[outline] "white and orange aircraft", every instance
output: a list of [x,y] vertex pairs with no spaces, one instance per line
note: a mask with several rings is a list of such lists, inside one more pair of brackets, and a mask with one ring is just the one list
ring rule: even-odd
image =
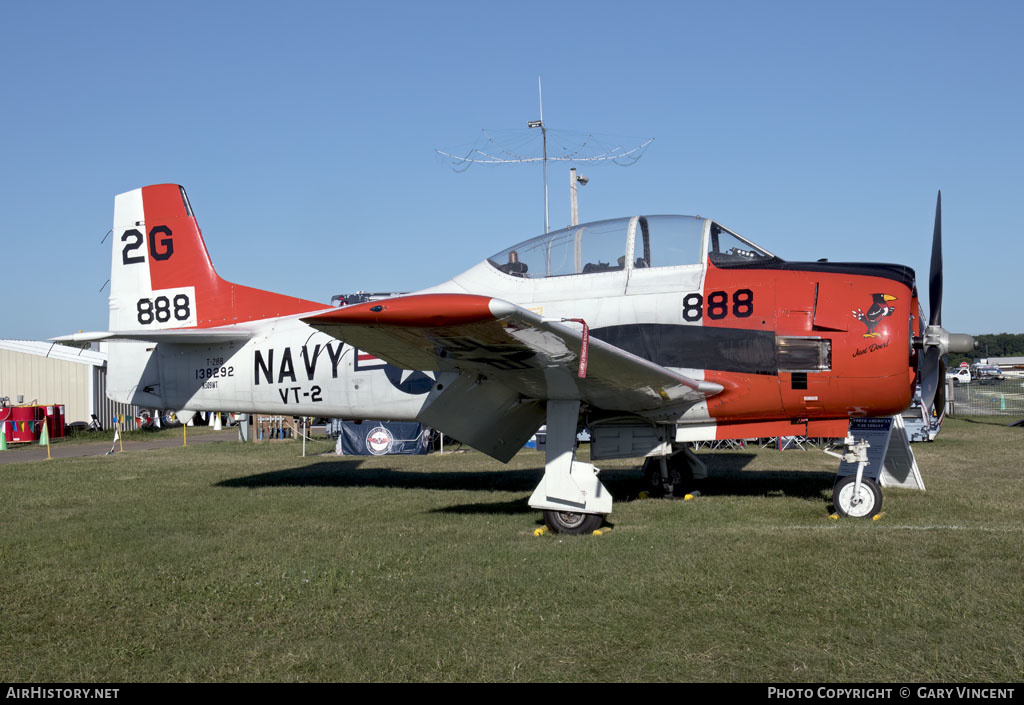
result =
[[[554,532],[583,533],[598,527],[613,505],[594,465],[574,459],[577,430],[586,425],[592,437],[591,459],[644,457],[647,483],[670,494],[703,466],[686,447],[692,441],[790,435],[845,437],[851,417],[894,415],[906,409],[918,382],[928,411],[935,407],[944,353],[972,348],[970,336],[948,334],[941,326],[941,225],[937,204],[930,285],[931,318],[927,325],[921,315],[913,269],[901,265],[786,261],[711,220],[686,216],[637,216],[583,224],[541,235],[506,249],[440,285],[412,294],[336,307],[229,283],[216,275],[184,188],[168,184],[139,188],[115,197],[109,331],[65,336],[59,340],[110,341],[107,395],[118,401],[152,408],[419,421],[507,462],[543,424],[547,424],[546,472],[529,502]],[[843,514],[872,515],[880,508],[881,492],[872,480],[838,480],[834,504]]]

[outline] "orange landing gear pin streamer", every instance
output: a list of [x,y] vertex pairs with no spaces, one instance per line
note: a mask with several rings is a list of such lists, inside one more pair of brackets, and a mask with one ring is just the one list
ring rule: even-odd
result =
[[583,326],[581,344],[581,349],[579,359],[578,378],[586,378],[589,344],[589,329],[584,319],[578,318],[572,319],[562,319],[571,322],[578,322]]

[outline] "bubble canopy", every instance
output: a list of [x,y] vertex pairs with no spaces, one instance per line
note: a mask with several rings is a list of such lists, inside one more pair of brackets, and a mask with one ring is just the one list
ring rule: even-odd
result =
[[488,258],[489,263],[506,274],[526,278],[543,278],[660,267],[703,264],[705,255],[715,264],[752,263],[761,260],[779,260],[773,254],[710,220],[693,216],[669,215],[653,215],[614,219],[581,224],[535,237],[508,248]]

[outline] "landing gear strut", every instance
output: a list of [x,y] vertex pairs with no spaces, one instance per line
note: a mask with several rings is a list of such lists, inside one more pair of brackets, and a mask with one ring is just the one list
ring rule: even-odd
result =
[[612,497],[597,477],[598,469],[593,465],[575,460],[576,429],[580,405],[578,400],[550,400],[547,404],[547,430],[545,474],[529,501],[531,508],[543,510],[545,523],[552,532],[568,534],[590,533],[601,525],[605,515],[612,512]]

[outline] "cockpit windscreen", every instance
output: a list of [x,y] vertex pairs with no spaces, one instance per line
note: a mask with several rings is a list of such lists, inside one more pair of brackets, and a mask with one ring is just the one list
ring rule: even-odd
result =
[[539,278],[620,270],[624,268],[630,217],[583,224],[545,234],[519,244],[490,257],[488,261],[503,272],[516,276],[530,278]]
[[775,259],[774,255],[712,221],[698,217],[673,215],[651,215],[592,222],[569,227],[530,239],[498,253],[488,259],[489,263],[503,273],[522,278],[539,278],[692,265],[702,265],[704,261],[705,235],[707,233],[707,253],[713,263],[723,266],[735,266]]
[[708,250],[709,259],[716,265],[724,265],[754,263],[776,258],[772,254],[714,222],[711,222]]

